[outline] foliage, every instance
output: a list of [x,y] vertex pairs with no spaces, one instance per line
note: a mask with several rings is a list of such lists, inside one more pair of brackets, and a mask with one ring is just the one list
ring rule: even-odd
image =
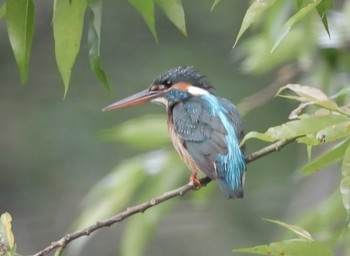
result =
[[[145,148],[147,149],[163,147],[169,143],[169,139],[166,126],[166,119],[164,115],[145,115],[139,118],[129,120],[115,127],[107,129],[101,133],[101,140],[110,140],[124,143],[130,146],[137,148]],[[156,137],[154,131],[157,131],[157,135]]]
[[[325,95],[322,91],[312,87],[295,84],[290,84],[281,88],[277,94],[278,96],[295,100],[301,102],[299,106],[291,112],[290,117],[295,120],[287,122],[279,126],[269,128],[265,133],[253,132],[249,132],[245,137],[242,142],[254,138],[271,142],[283,139],[289,139],[296,138],[297,142],[307,145],[310,158],[311,150],[314,146],[318,146],[333,142],[338,143],[322,155],[312,160],[302,168],[302,172],[306,175],[312,174],[331,164],[341,161],[341,169],[342,177],[340,183],[339,189],[342,195],[343,206],[347,212],[347,223],[344,228],[349,227],[350,205],[350,182],[349,161],[350,141],[349,136],[350,118],[350,114],[348,106],[338,106],[335,99],[349,93],[348,88],[330,98]],[[328,246],[323,243],[313,241],[310,234],[298,227],[287,226],[278,222],[281,225],[291,229],[303,239],[295,240],[286,240],[266,245],[236,250],[238,252],[247,252],[259,254],[279,255],[283,254],[290,255],[309,255],[313,254],[322,255],[333,255]],[[316,107],[313,112],[303,113],[306,107],[312,106]],[[297,95],[283,94],[287,89]]]
[[[55,44],[55,50],[57,65],[63,81],[65,95],[68,90],[73,67],[81,45],[85,14],[89,9],[92,14],[88,16],[89,22],[88,32],[89,56],[91,69],[107,90],[110,91],[110,86],[105,72],[102,66],[100,52],[102,10],[103,4],[102,0],[55,0],[53,4],[53,28]],[[268,14],[270,22],[280,22],[288,17],[281,17],[278,11],[292,7],[295,13],[287,20],[283,24],[277,33],[269,33],[274,39],[268,43],[269,50],[274,51],[298,23],[304,20],[315,11],[319,14],[326,30],[329,34],[327,15],[333,4],[333,0],[299,0],[294,3],[287,1],[263,0],[265,1],[254,1],[247,11],[234,44],[234,46],[246,31],[263,16]],[[6,0],[0,8],[0,18],[6,19],[7,28],[10,41],[20,73],[22,82],[27,80],[31,48],[34,30],[35,16],[35,6],[32,0],[21,1],[11,0]],[[158,41],[155,18],[155,6],[159,7],[173,24],[185,35],[187,35],[182,0],[141,0],[129,0],[130,4],[140,12],[156,41]],[[220,0],[215,0],[212,9],[219,4]],[[271,29],[275,27],[270,24],[265,29]],[[262,50],[262,54],[268,52]]]
[[16,246],[14,242],[14,237],[11,226],[12,218],[10,214],[6,212],[7,213],[3,213],[0,217],[0,255],[3,256],[11,256],[15,255],[16,247]]
[[269,245],[259,245],[254,247],[237,249],[233,251],[235,252],[250,253],[255,254],[270,255],[281,256],[279,255],[302,256],[314,255],[325,256],[329,256],[334,255],[326,244],[321,242],[315,241],[314,240],[308,231],[298,226],[288,224],[280,221],[272,220],[266,220],[279,225],[293,232],[297,235],[297,238],[290,239],[282,241],[270,243]]
[[[101,30],[103,0],[53,0],[53,17],[52,21],[55,46],[55,53],[57,65],[63,81],[64,87],[64,96],[67,93],[73,68],[80,49],[84,26],[84,19],[86,12],[90,11],[93,15],[89,15],[88,36],[87,41],[90,49],[89,54],[90,65],[92,70],[96,76],[101,82],[108,92],[111,90],[106,74],[102,66],[100,52]],[[5,0],[0,7],[0,17],[6,20],[7,29],[10,42],[20,72],[21,82],[26,82],[28,73],[31,46],[34,32],[35,14],[35,6],[33,0],[18,1],[16,0]],[[156,41],[158,42],[154,14],[155,16],[155,5],[159,6],[172,23],[186,36],[185,18],[181,0],[129,0],[130,4],[134,6],[142,15]]]

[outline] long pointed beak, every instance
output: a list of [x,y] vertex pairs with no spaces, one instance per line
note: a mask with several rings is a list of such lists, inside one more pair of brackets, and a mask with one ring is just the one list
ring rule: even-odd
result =
[[102,111],[108,111],[137,105],[149,102],[153,99],[158,98],[161,94],[161,92],[151,91],[147,90],[145,90],[125,98],[118,101],[104,108]]

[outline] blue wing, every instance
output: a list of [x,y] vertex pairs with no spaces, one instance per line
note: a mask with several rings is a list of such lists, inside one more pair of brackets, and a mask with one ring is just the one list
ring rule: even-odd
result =
[[228,151],[226,155],[218,155],[216,162],[216,168],[217,168],[219,184],[226,195],[231,198],[239,197],[243,197],[243,186],[246,167],[244,154],[245,146],[239,147],[239,144],[244,135],[241,119],[235,106],[229,101],[225,99],[222,99],[219,101],[222,105],[217,108],[217,113],[221,116],[221,120],[222,120],[225,127],[228,131],[226,138],[228,145]]
[[228,197],[242,197],[242,177],[245,166],[242,167],[242,153],[238,145],[238,140],[243,136],[242,125],[239,116],[234,105],[225,99],[218,100],[212,95],[208,95],[209,99],[204,98],[201,96],[193,97],[184,102],[181,102],[175,105],[172,110],[172,117],[174,133],[173,136],[176,136],[176,144],[173,139],[175,147],[183,158],[191,158],[190,160],[184,159],[188,166],[195,171],[199,170],[212,179],[218,179],[221,187]]

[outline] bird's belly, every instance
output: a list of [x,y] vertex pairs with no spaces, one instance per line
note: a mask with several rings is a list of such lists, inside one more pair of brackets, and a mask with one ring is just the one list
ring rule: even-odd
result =
[[201,171],[199,167],[188,152],[184,146],[182,141],[179,137],[174,130],[172,125],[168,125],[168,129],[170,137],[172,141],[173,145],[175,149],[178,153],[180,157],[189,169],[194,173],[202,172]]

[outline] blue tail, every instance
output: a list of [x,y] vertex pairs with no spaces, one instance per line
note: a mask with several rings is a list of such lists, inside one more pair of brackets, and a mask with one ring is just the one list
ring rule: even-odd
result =
[[236,188],[232,188],[232,186],[226,183],[228,182],[223,178],[218,178],[218,182],[222,191],[223,191],[224,195],[228,198],[243,198],[244,194],[243,191],[243,184],[241,184],[237,187]]
[[221,189],[227,198],[243,198],[243,186],[245,173],[246,169],[246,165],[243,153],[239,150],[235,150],[235,154],[229,150],[227,154],[218,156],[216,161],[217,179],[219,183]]

